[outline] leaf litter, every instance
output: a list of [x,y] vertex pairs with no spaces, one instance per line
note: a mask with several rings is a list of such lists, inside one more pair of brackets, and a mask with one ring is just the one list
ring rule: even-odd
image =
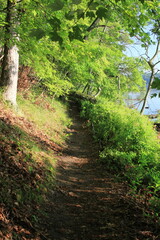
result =
[[[48,138],[49,137],[35,127],[33,123],[4,109],[1,109],[0,120],[4,127],[0,135],[0,177],[1,181],[0,206],[0,239],[4,240],[21,239],[41,240],[45,239],[50,240],[111,240],[151,240],[160,239],[160,228],[156,218],[149,218],[143,213],[149,213],[145,203],[129,194],[129,188],[126,182],[118,182],[116,176],[109,172],[105,166],[98,163],[98,148],[92,137],[89,129],[79,117],[76,109],[72,111],[73,124],[70,129],[67,147],[63,149]],[[16,139],[20,138],[21,133],[16,130],[15,126],[20,128],[24,131],[42,147],[46,149],[52,149],[57,159],[56,172],[56,185],[50,186],[47,190],[39,187],[45,181],[47,173],[43,162],[32,162],[32,154],[26,156],[26,151],[17,143]],[[43,204],[37,204],[36,193],[39,197],[39,190],[43,198],[41,199]],[[15,138],[11,138],[11,135],[15,135]]]

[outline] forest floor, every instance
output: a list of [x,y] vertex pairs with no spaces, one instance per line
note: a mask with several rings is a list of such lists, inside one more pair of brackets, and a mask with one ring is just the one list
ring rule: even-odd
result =
[[80,118],[76,109],[72,108],[71,116],[74,122],[68,132],[69,134],[68,142],[66,147],[58,158],[56,179],[57,187],[50,192],[48,204],[45,208],[47,217],[44,221],[43,226],[46,230],[48,234],[48,239],[55,240],[141,240],[160,240],[160,228],[154,220],[145,216],[144,214],[146,210],[145,205],[142,201],[135,200],[132,195],[129,194],[129,188],[126,182],[122,182],[118,181],[116,176],[108,172],[104,165],[97,162],[98,156],[98,149],[87,126]]
[[[160,225],[155,217],[146,217],[149,212],[147,205],[146,199],[132,194],[127,183],[116,176],[104,165],[98,161],[98,147],[86,122],[80,118],[79,113],[76,106],[72,106],[70,110],[70,117],[72,120],[72,126],[66,132],[68,139],[65,146],[56,145],[50,137],[37,129],[34,123],[27,120],[23,117],[18,117],[8,109],[3,108],[0,104],[0,187],[0,240],[90,240],[160,240]],[[53,162],[54,172],[46,170],[45,164],[38,159],[42,156],[47,161],[46,157]],[[43,184],[49,173],[50,184],[43,188]],[[36,199],[39,195],[45,200],[41,205]],[[29,150],[33,148],[38,149],[36,156]],[[57,163],[53,161],[57,158]],[[38,162],[35,162],[35,157]],[[49,156],[46,154],[50,152]]]

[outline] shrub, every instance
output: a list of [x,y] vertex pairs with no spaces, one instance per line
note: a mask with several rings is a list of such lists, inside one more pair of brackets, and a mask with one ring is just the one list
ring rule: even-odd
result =
[[136,188],[145,187],[152,188],[156,192],[160,188],[158,183],[160,182],[159,175],[160,177],[160,165],[159,158],[160,148],[156,133],[153,129],[153,124],[149,121],[147,117],[140,115],[136,110],[132,110],[125,107],[121,105],[110,102],[104,101],[93,104],[85,100],[82,104],[82,116],[83,116],[89,119],[94,131],[94,135],[96,140],[100,142],[102,147],[100,154],[100,160],[107,165],[109,169],[113,170],[118,173],[126,177],[130,184]]

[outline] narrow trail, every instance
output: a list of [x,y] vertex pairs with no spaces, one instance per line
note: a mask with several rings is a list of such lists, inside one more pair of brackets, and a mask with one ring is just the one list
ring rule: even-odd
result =
[[61,156],[59,158],[57,166],[57,176],[56,174],[57,187],[51,194],[47,213],[49,219],[47,223],[47,227],[50,237],[47,239],[56,240],[138,240],[151,240],[160,239],[160,235],[157,235],[159,230],[143,216],[143,209],[130,198],[127,194],[127,185],[124,183],[117,183],[114,178],[114,176],[108,173],[105,168],[97,163],[97,149],[95,149],[95,144],[89,131],[80,119],[76,110],[73,109],[72,116],[73,120],[73,124],[70,129],[70,136],[68,140],[68,145]]

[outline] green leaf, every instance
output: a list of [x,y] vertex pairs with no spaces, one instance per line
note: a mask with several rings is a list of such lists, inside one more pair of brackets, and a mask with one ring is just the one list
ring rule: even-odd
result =
[[72,0],[72,4],[76,4],[77,5],[81,3],[81,0]]
[[86,13],[86,17],[93,18],[95,18],[95,13],[93,11],[89,11]]
[[40,29],[35,29],[31,30],[30,35],[32,37],[36,37],[37,41],[38,40],[44,37],[45,35],[45,34],[44,30],[39,28]]
[[88,3],[88,8],[91,10],[96,10],[99,5],[99,3],[95,2],[91,3],[92,4]]
[[144,4],[145,0],[138,0],[143,4]]
[[146,47],[146,44],[141,44],[141,47]]
[[60,0],[55,0],[55,2],[50,4],[49,7],[54,11],[59,11],[60,10],[64,7],[64,3]]
[[106,18],[108,19],[110,16],[110,11],[108,9],[101,7],[100,6],[96,12],[97,17],[101,19]]
[[69,37],[70,41],[74,40],[75,39],[79,39],[77,40],[83,41],[82,34],[82,32],[79,26],[74,26],[73,28],[73,32],[70,31],[69,33]]
[[0,26],[5,26],[6,24],[6,22],[5,21],[1,21],[0,24]]
[[84,20],[84,10],[82,9],[78,9],[77,12],[77,17],[78,19],[83,18]]
[[130,36],[133,37],[135,36],[135,33],[133,29],[131,33],[130,31]]
[[61,22],[58,18],[54,17],[52,17],[52,18],[48,20],[48,21],[54,30],[56,31],[60,29]]
[[152,88],[155,88],[159,90],[160,88],[160,78],[159,77],[155,77],[153,83],[152,84]]
[[74,16],[75,12],[73,11],[69,11],[71,12],[65,13],[65,16],[67,20],[73,20],[74,18]]
[[50,35],[50,39],[53,41],[59,42],[60,46],[63,42],[63,40],[61,36],[60,37],[56,31],[53,32],[51,32]]
[[157,93],[155,93],[151,95],[151,99],[152,98],[157,96]]

